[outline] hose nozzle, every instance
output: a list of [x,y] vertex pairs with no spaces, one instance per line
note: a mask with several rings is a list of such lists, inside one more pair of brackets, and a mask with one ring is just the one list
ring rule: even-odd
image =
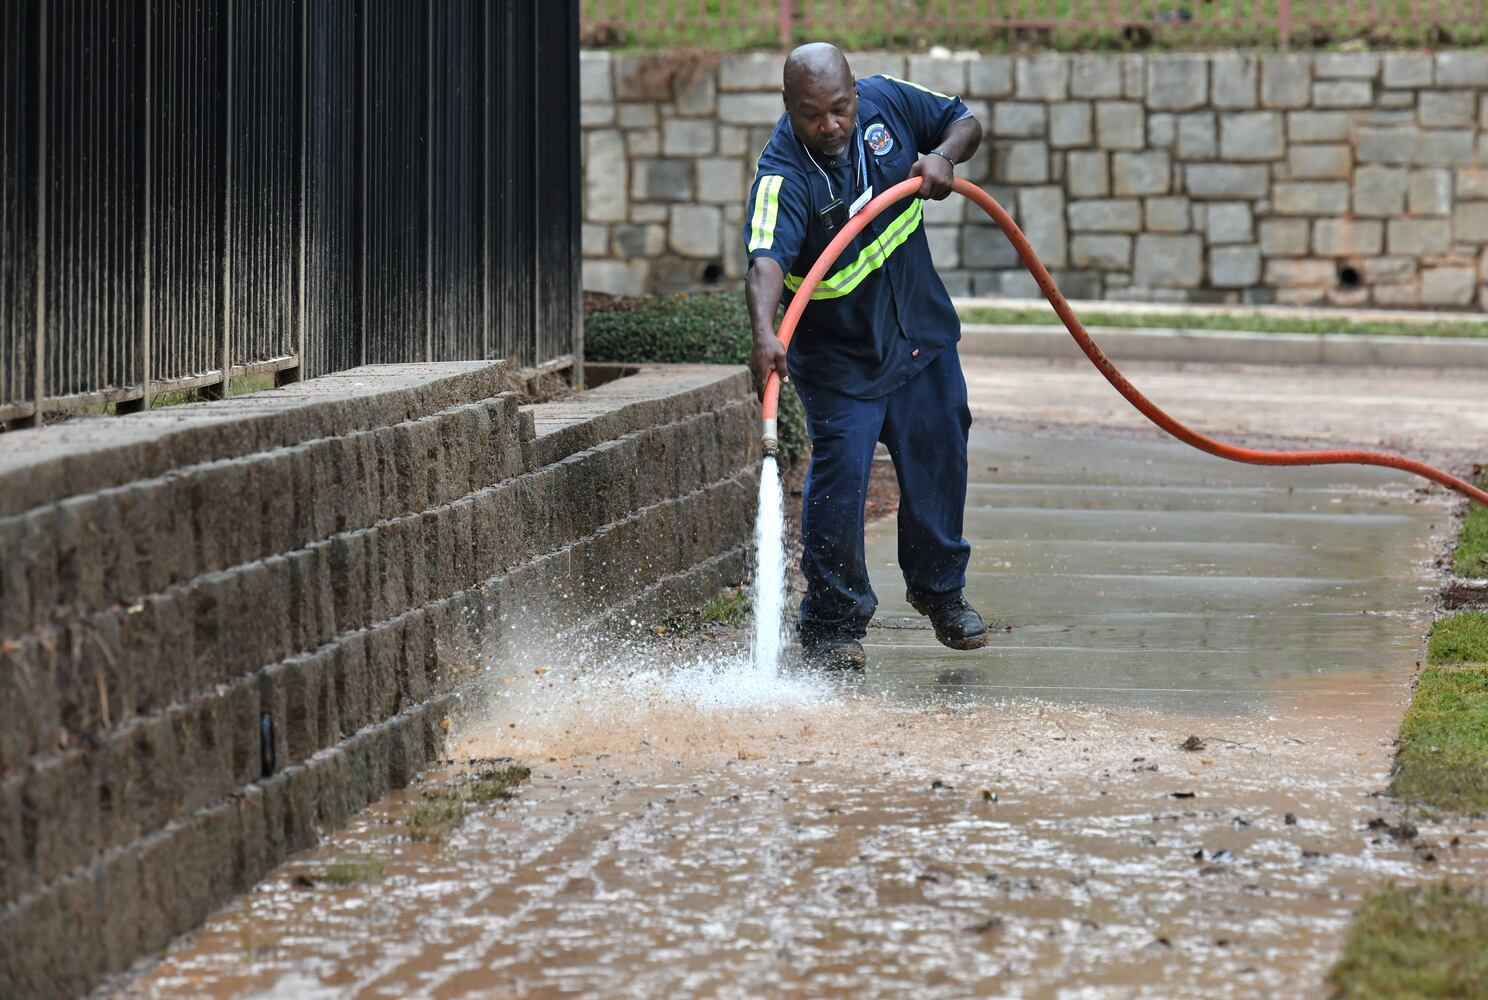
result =
[[778,458],[780,452],[777,429],[777,420],[773,418],[768,418],[763,421],[763,436],[762,440],[764,455],[771,458]]

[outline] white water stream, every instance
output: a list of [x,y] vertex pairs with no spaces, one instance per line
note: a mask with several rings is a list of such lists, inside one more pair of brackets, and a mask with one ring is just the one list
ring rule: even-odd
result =
[[758,680],[778,677],[780,656],[785,643],[784,615],[786,600],[786,562],[784,540],[785,511],[781,479],[776,458],[765,457],[761,474],[755,537],[757,560],[752,596],[755,619],[755,630],[751,649],[754,672]]
[[555,637],[534,631],[512,639],[507,652],[492,666],[487,698],[466,726],[478,734],[466,748],[478,756],[537,759],[629,744],[676,747],[720,739],[728,743],[774,726],[800,708],[840,701],[842,692],[819,674],[789,670],[781,661],[789,639],[785,624],[787,581],[783,487],[777,461],[767,457],[762,467],[755,535],[755,576],[751,591],[754,620],[748,650],[735,643],[684,645],[674,660],[648,644],[606,640],[594,646],[564,634]]

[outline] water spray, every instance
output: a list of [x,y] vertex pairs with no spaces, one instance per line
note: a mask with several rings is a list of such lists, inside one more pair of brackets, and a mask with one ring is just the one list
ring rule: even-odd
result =
[[751,645],[751,658],[757,679],[770,679],[779,675],[781,654],[786,645],[785,618],[786,595],[785,508],[782,484],[777,459],[772,455],[766,455],[761,472],[755,535],[756,567],[751,598],[754,611],[754,633]]
[[[1225,459],[1249,464],[1283,466],[1338,464],[1374,465],[1402,470],[1436,482],[1488,506],[1488,492],[1422,462],[1391,454],[1356,450],[1266,451],[1229,445],[1200,434],[1167,414],[1136,389],[1094,343],[1025,237],[1006,210],[984,190],[959,177],[953,181],[953,189],[982,208],[1002,230],[1079,347],[1114,388],[1141,413],[1168,434],[1197,449]],[[913,176],[880,193],[846,223],[816,261],[792,299],[776,335],[787,349],[806,305],[821,279],[856,235],[876,216],[899,200],[918,192],[923,180]],[[780,381],[776,372],[769,373],[763,398],[763,438],[766,456],[778,455],[777,415]]]
[[756,678],[775,678],[779,673],[781,651],[785,645],[786,563],[784,543],[784,500],[778,460],[780,453],[776,419],[773,409],[763,422],[763,443],[764,459],[761,471],[755,534],[756,569],[752,597],[755,623],[751,657]]

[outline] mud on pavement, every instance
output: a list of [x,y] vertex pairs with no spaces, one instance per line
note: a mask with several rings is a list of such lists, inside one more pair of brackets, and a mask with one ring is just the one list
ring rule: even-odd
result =
[[[128,996],[1101,996],[1318,996],[1357,902],[1382,882],[1475,881],[1488,864],[1488,824],[1405,822],[1384,797],[1393,740],[1436,592],[1433,540],[1448,530],[1447,507],[1398,481],[1310,471],[1279,485],[1140,440],[1068,441],[985,428],[973,446],[980,473],[969,518],[982,532],[972,586],[1015,626],[982,654],[954,661],[909,626],[872,629],[865,678],[754,677],[741,646],[590,648],[533,637],[520,656],[482,664],[485,696],[453,734],[452,751],[470,761],[513,758],[533,769],[513,799],[478,804],[438,842],[413,842],[404,819],[423,791],[395,794],[224,911],[123,992]],[[885,625],[899,624],[890,524],[869,540]],[[375,880],[341,885],[322,876],[343,858],[374,858]]]
[[[780,707],[672,705],[651,722],[638,710],[581,731],[537,718],[522,736],[500,717],[462,744],[476,758],[514,753],[535,764],[531,782],[510,803],[476,812],[440,845],[412,844],[398,821],[411,791],[384,802],[219,916],[129,995],[543,996],[978,995],[1305,995],[1316,993],[1357,900],[1384,877],[1407,881],[1473,877],[1488,860],[1488,838],[1481,829],[1423,827],[1411,840],[1368,826],[1389,808],[1374,796],[1389,765],[1389,738],[1358,742],[1361,721],[1384,734],[1394,726],[1396,691],[1362,677],[1338,676],[1279,689],[1272,716],[1240,720],[1061,708],[1024,702],[960,708],[906,708],[869,695],[823,690]],[[296,885],[346,854],[386,858],[379,882],[345,887]]]

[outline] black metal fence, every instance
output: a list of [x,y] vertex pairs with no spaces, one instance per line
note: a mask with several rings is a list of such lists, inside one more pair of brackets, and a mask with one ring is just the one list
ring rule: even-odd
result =
[[577,0],[3,0],[0,17],[0,421],[39,421],[43,412],[117,402],[124,408],[148,406],[151,395],[189,387],[225,394],[231,379],[266,371],[300,379],[365,363],[507,358],[529,368],[578,362],[581,352]]

